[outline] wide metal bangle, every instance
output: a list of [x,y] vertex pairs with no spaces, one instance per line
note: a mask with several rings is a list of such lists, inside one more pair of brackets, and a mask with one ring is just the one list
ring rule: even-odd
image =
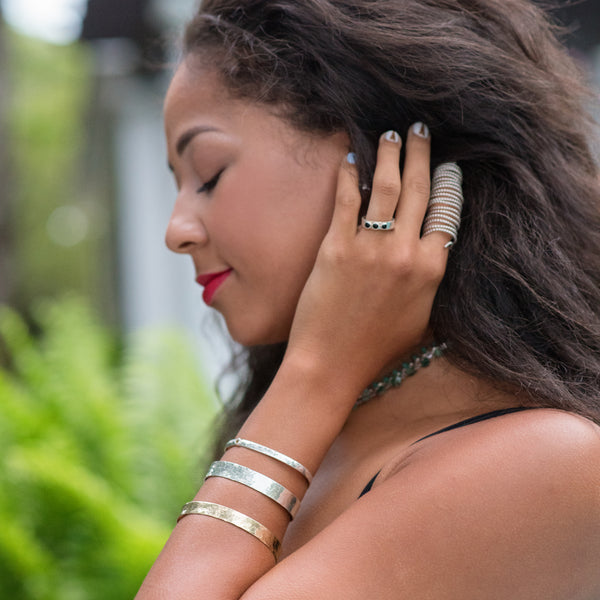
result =
[[302,474],[309,484],[311,483],[313,477],[309,470],[297,461],[282,453],[263,445],[241,438],[235,438],[226,443],[225,450],[235,446],[245,448],[272,458],[288,466]]
[[210,502],[198,501],[191,501],[184,505],[180,514],[177,519],[178,522],[187,515],[202,515],[211,517],[231,524],[247,532],[256,538],[269,548],[277,562],[281,545],[280,541],[275,537],[273,533],[259,522],[246,515],[228,507],[218,504]]
[[217,461],[212,463],[205,479],[212,477],[218,477],[225,478],[244,485],[260,493],[269,498],[284,508],[289,513],[291,520],[295,517],[300,505],[298,498],[293,493],[283,486],[270,478],[247,467],[234,463],[226,461]]

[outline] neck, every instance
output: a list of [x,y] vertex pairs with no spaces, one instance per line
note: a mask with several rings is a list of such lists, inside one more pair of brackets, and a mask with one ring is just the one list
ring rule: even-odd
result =
[[421,348],[418,353],[414,354],[395,369],[388,372],[365,388],[357,400],[355,406],[355,408],[381,395],[386,393],[391,389],[399,387],[405,380],[414,375],[421,369],[429,366],[433,360],[441,358],[447,347],[445,343],[439,344],[433,344]]
[[420,433],[424,434],[462,419],[496,409],[515,405],[516,401],[513,395],[500,392],[487,383],[456,368],[444,358],[439,358],[402,383],[400,387],[392,389],[364,404],[352,412],[342,433],[356,439],[355,443],[359,444],[359,439],[385,437],[387,431],[390,436],[411,436],[420,437]]

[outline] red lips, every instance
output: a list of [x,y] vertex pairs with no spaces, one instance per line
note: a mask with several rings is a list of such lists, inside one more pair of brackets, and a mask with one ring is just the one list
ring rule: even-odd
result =
[[228,269],[223,271],[215,273],[210,273],[199,275],[196,279],[197,283],[204,287],[203,298],[206,304],[210,305],[214,295],[219,287],[225,281],[232,271],[232,269]]

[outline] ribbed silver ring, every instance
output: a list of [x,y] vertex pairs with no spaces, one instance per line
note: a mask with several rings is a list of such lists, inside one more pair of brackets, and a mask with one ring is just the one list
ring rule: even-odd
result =
[[443,232],[451,235],[451,240],[444,247],[450,248],[457,240],[458,230],[460,226],[463,201],[462,184],[462,171],[456,163],[444,163],[435,169],[433,177],[431,194],[428,205],[428,209],[423,226],[423,236],[436,232]]

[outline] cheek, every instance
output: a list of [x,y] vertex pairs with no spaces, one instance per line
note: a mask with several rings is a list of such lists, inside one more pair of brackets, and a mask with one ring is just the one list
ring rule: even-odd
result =
[[256,180],[246,186],[230,186],[227,190],[227,202],[223,202],[219,232],[222,240],[229,240],[222,248],[228,251],[227,259],[237,271],[240,284],[238,301],[243,309],[230,312],[227,321],[231,336],[242,344],[250,345],[282,341],[287,338],[299,296],[312,269],[319,248],[331,221],[337,175],[315,179],[295,180],[291,186],[288,178],[285,187],[272,180],[268,184]]
[[279,172],[265,174],[261,177],[260,172],[253,168],[241,169],[228,180],[224,180],[219,188],[219,196],[214,205],[214,216],[230,240],[242,237],[244,244],[256,251],[272,249],[274,253],[286,249],[300,253],[303,247],[307,250],[319,245],[329,227],[333,211],[337,178],[337,172],[332,169],[324,170],[299,169],[295,163],[292,168],[288,165],[281,165]]

